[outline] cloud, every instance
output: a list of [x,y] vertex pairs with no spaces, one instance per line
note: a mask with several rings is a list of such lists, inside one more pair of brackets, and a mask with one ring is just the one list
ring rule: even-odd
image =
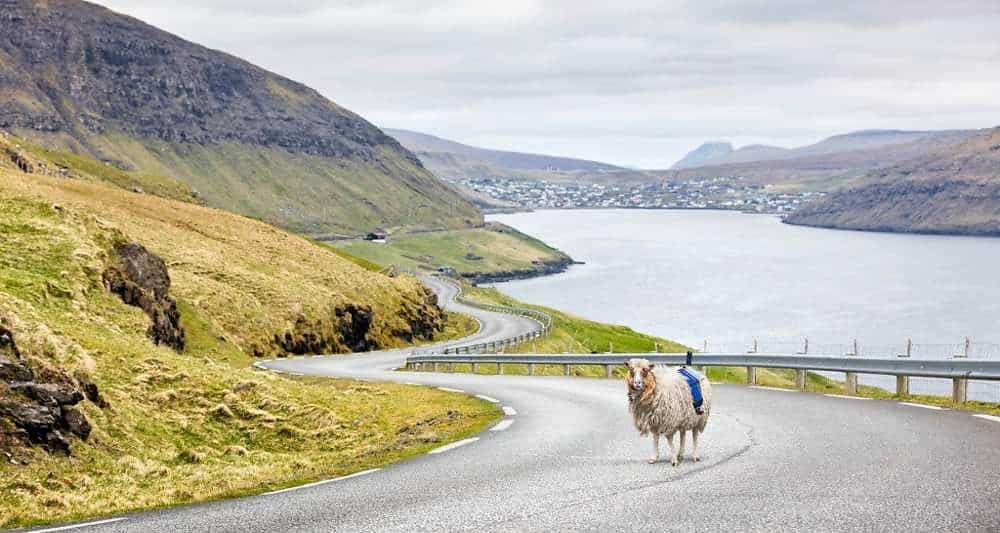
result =
[[956,128],[993,126],[1000,122],[1000,3],[994,1],[778,1],[710,2],[509,0],[504,3],[430,0],[319,1],[207,0],[194,1],[110,0],[104,4],[207,46],[221,49],[307,84],[379,125],[412,129],[491,147],[574,156],[633,166],[664,167],[704,139],[730,139],[737,143],[804,144],[830,135],[863,128]]

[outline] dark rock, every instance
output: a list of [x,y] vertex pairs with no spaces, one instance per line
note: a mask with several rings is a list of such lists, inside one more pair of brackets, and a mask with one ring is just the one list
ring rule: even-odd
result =
[[84,396],[81,392],[74,389],[70,385],[51,383],[38,383],[31,382],[27,383],[18,383],[10,386],[10,392],[18,392],[29,398],[34,400],[40,404],[54,407],[68,405],[74,405],[82,400]]
[[62,410],[62,421],[65,428],[83,440],[87,440],[92,430],[92,426],[82,412],[73,407],[64,407]]
[[[0,445],[11,442],[42,445],[51,452],[70,453],[70,443],[59,429],[66,429],[85,440],[89,436],[91,429],[90,424],[83,413],[71,407],[83,400],[84,394],[68,383],[38,383],[29,368],[22,362],[15,363],[4,357],[0,357],[0,373],[4,377],[0,384]],[[0,334],[3,344],[0,348],[8,355],[20,356],[10,330],[4,330]]]
[[80,379],[84,394],[88,400],[103,409],[109,406],[107,402],[100,393],[97,385],[92,382]]
[[28,368],[22,364],[13,362],[1,356],[0,357],[0,380],[8,383],[30,381],[34,380],[33,372]]
[[14,333],[0,325],[0,357],[6,357],[12,359],[19,360],[21,359],[21,355],[13,339],[13,334]]
[[111,292],[118,295],[124,303],[141,308],[150,318],[150,325],[146,335],[157,344],[164,344],[182,352],[184,346],[184,332],[180,324],[180,315],[175,300],[169,296],[170,280],[166,265],[161,258],[150,252],[139,243],[130,242],[116,245],[114,249],[114,263],[105,270],[102,277],[106,288]]
[[353,304],[347,304],[346,306],[336,309],[336,315],[340,321],[340,331],[343,341],[351,351],[358,352],[371,350],[374,345],[367,337],[373,317],[373,310],[368,306],[360,306]]

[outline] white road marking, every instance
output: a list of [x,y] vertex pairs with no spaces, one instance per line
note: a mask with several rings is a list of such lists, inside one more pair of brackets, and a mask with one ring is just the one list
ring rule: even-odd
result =
[[829,397],[849,399],[858,400],[871,400],[871,398],[852,396],[847,395],[831,394],[825,394],[825,396]]
[[976,415],[972,415],[975,417],[1000,423],[1000,417],[992,415],[982,414],[974,414]]
[[469,438],[446,445],[427,452],[429,454],[437,454],[452,450],[459,447],[469,444],[479,440],[478,436],[477,437]]
[[404,385],[415,386],[421,386],[421,384],[413,382],[404,382]]
[[915,403],[903,402],[898,402],[902,405],[927,409],[936,410],[946,410],[948,409],[937,406],[920,404]]
[[777,391],[784,392],[798,392],[798,390],[764,386],[751,386],[751,388],[757,389]]
[[497,399],[484,395],[478,395],[477,393],[476,397],[483,400],[493,403],[501,403]]
[[460,389],[451,388],[445,387],[438,387],[439,390],[447,392],[461,393],[465,393],[465,391]]
[[514,423],[514,419],[504,419],[491,428],[490,431],[503,431],[507,429]]
[[513,416],[517,415],[517,412],[513,407],[509,406],[503,406],[504,415]]
[[46,529],[36,530],[36,533],[63,531],[111,523],[127,520],[127,518],[112,518],[114,519],[109,519],[64,526],[56,527]]
[[375,468],[332,479],[320,481],[298,486],[278,490],[265,493],[264,495],[273,495],[307,488],[345,480],[371,474],[381,470],[380,468]]
[[278,369],[275,369],[271,368],[273,369],[268,369],[275,373],[280,373],[278,374],[284,373],[283,371]]
[[316,355],[312,356],[312,358],[323,358],[326,356],[322,355]]

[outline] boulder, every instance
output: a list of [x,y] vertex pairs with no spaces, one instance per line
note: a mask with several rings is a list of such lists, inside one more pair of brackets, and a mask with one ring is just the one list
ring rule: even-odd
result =
[[102,276],[105,287],[111,292],[119,296],[125,304],[141,308],[150,317],[150,325],[146,334],[154,343],[167,345],[181,352],[184,347],[184,332],[180,324],[180,315],[175,301],[169,294],[171,281],[166,265],[163,260],[136,242],[120,243],[114,247],[112,264],[107,267]]
[[69,431],[83,440],[87,440],[92,430],[91,425],[83,413],[74,407],[64,407],[62,410],[62,418],[63,426]]

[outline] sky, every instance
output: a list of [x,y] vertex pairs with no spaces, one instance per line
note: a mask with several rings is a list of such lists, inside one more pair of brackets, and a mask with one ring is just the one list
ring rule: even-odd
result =
[[506,0],[502,2],[426,0],[99,0],[103,5],[209,47],[219,49],[306,84],[381,127],[411,129],[478,146],[591,159],[630,167],[665,168],[706,140],[799,147],[832,135],[863,129],[943,129],[1000,126],[1000,0],[874,0],[670,1]]

